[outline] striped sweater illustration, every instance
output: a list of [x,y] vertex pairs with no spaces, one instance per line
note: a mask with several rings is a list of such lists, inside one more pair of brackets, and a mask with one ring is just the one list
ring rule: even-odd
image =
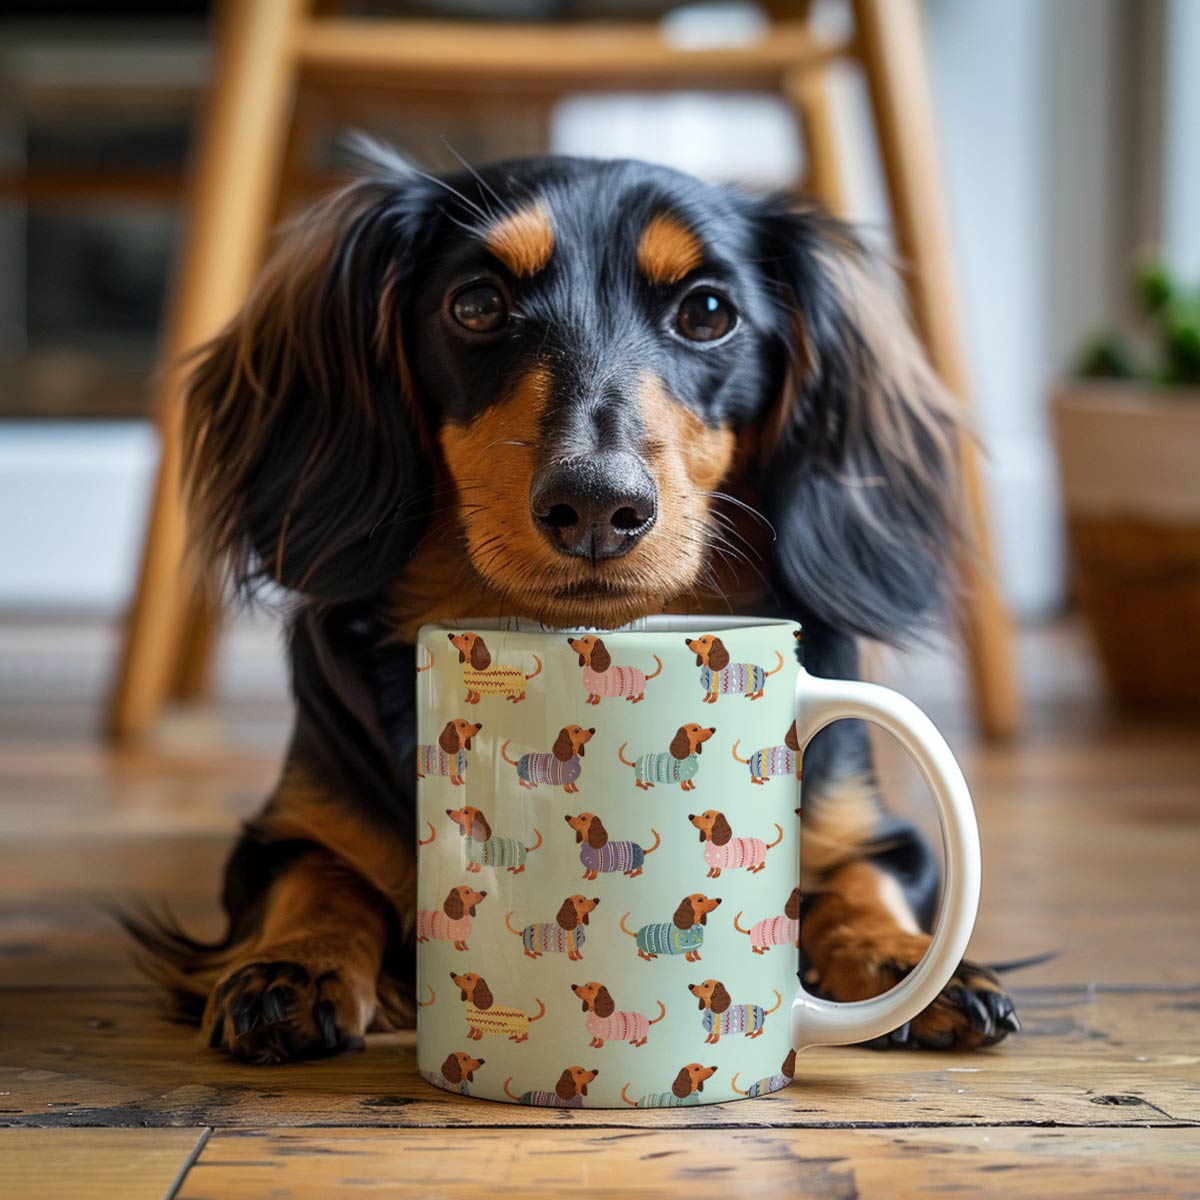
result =
[[637,949],[646,955],[661,955],[672,956],[693,954],[703,946],[704,938],[704,926],[697,924],[686,930],[681,930],[673,922],[657,922],[640,927],[635,934]]
[[517,838],[494,836],[481,843],[469,837],[463,839],[464,856],[468,865],[477,867],[488,866],[513,870],[523,868],[528,854],[538,849],[542,843],[541,833],[534,829],[538,841],[529,848]]
[[536,785],[542,783],[560,786],[575,783],[580,777],[582,770],[582,763],[578,756],[573,756],[565,761],[548,752],[532,752],[524,755],[515,763],[519,780],[526,785]]
[[639,844],[629,841],[610,841],[599,847],[593,847],[585,842],[580,848],[580,861],[589,873],[603,873],[640,871],[644,863],[646,852]]
[[634,761],[635,778],[638,783],[663,784],[675,784],[693,780],[698,773],[700,766],[699,756],[693,753],[682,759],[678,759],[668,752],[651,752],[640,756]]
[[467,764],[467,755],[463,749],[452,755],[448,754],[437,744],[423,744],[418,747],[417,768],[419,775],[446,777],[463,777]]

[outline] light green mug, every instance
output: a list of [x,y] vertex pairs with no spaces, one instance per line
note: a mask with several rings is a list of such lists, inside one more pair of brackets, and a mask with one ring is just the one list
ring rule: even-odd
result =
[[[422,627],[418,642],[419,977],[418,1068],[429,1083],[467,1096],[555,1107],[659,1107],[716,1102],[767,1094],[792,1082],[798,1049],[867,1040],[900,1026],[932,1002],[961,960],[974,921],[980,883],[978,836],[966,782],[941,735],[913,703],[881,686],[811,677],[800,666],[796,624],[757,618],[651,617],[614,631],[552,631],[514,621],[479,620]],[[799,933],[800,763],[803,747],[824,725],[846,716],[874,721],[892,733],[915,759],[934,795],[946,850],[946,874],[936,931],[926,957],[896,988],[875,999],[835,1005],[797,987]]]

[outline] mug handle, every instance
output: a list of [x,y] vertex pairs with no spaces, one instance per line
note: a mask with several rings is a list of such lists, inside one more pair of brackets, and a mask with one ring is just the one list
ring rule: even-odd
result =
[[798,742],[802,750],[817,732],[837,719],[852,718],[873,722],[892,734],[913,759],[933,794],[945,851],[945,878],[932,940],[922,960],[903,980],[883,995],[860,1001],[837,1003],[820,999],[799,988],[792,1004],[790,1018],[791,1041],[796,1050],[819,1045],[842,1045],[870,1040],[888,1033],[915,1017],[935,1000],[964,955],[977,913],[981,873],[978,828],[966,780],[946,741],[924,712],[907,698],[886,687],[864,682],[818,678],[801,669],[797,680],[796,715]]

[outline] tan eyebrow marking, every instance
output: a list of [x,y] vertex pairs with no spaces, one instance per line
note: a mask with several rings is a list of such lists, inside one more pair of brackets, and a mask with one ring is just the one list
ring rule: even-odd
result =
[[500,219],[488,228],[484,238],[484,245],[517,277],[532,275],[543,269],[551,258],[554,247],[554,234],[549,214],[539,201]]
[[697,267],[703,261],[703,250],[699,239],[676,218],[660,213],[652,218],[642,233],[637,250],[637,260],[642,273],[653,283],[668,284],[675,283]]

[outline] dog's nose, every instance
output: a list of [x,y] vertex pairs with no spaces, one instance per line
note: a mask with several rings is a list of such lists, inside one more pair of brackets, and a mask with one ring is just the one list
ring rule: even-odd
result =
[[536,474],[531,488],[530,505],[535,522],[556,549],[568,555],[600,559],[616,557],[628,552],[653,526],[657,513],[657,490],[651,477],[636,455],[622,452],[602,452],[586,458],[548,466]]

